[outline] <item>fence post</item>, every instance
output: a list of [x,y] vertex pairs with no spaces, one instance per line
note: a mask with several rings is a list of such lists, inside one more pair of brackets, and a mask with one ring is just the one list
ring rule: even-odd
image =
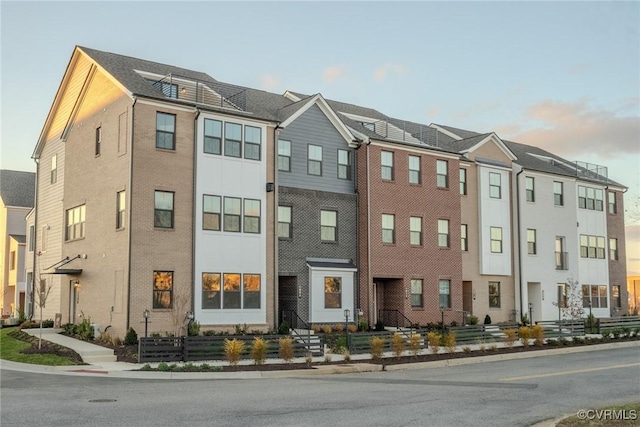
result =
[[188,361],[187,360],[187,348],[186,338],[188,337],[178,337],[180,343],[182,351],[181,361],[184,362]]

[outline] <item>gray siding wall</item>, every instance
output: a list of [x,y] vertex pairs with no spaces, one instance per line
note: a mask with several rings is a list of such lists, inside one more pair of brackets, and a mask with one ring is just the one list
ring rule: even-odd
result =
[[[347,144],[339,133],[318,106],[314,105],[281,132],[279,138],[291,141],[291,172],[278,171],[278,177],[279,185],[283,186],[328,191],[339,193],[354,193],[354,152]],[[322,176],[308,175],[307,170],[307,162],[308,144],[323,146]],[[337,163],[338,149],[343,149],[351,152],[351,180],[337,179]]]

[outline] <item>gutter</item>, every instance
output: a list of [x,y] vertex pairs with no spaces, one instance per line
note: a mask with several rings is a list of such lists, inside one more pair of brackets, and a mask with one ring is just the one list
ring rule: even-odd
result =
[[38,231],[38,212],[39,212],[37,200],[38,200],[38,184],[40,173],[40,165],[39,158],[32,158],[36,164],[35,190],[34,205],[35,210],[34,215],[34,238],[33,246],[34,250],[33,253],[32,276],[31,283],[27,285],[31,287],[31,291],[30,295],[27,288],[27,294],[29,297],[29,314],[28,318],[32,320],[35,309],[34,302],[35,304],[35,290],[34,292],[36,277],[36,272],[37,264],[36,259],[38,251],[37,249]]
[[274,284],[273,289],[273,306],[274,314],[273,325],[276,330],[279,326],[279,307],[278,303],[279,299],[279,240],[277,227],[278,225],[278,204],[279,200],[278,169],[278,137],[282,128],[279,121],[274,128],[274,146],[273,150],[274,154],[273,164],[274,182],[273,221],[275,229],[273,235],[273,280]]
[[[518,262],[518,277],[520,292],[519,299],[520,307],[520,316],[523,316],[522,309],[523,311],[523,295],[522,272],[522,252],[520,240],[520,235],[521,231],[520,228],[521,224],[520,217],[520,197],[519,182],[520,174],[524,172],[524,167],[516,175],[516,216],[517,234]],[[532,319],[529,319],[530,323],[532,322]],[[518,320],[516,316],[516,323]]]
[[192,199],[192,246],[191,267],[192,273],[191,294],[190,298],[191,302],[190,312],[194,314],[193,320],[195,321],[195,293],[196,273],[195,269],[196,251],[196,211],[195,207],[197,202],[196,200],[197,194],[197,171],[198,147],[197,143],[198,139],[198,121],[201,111],[197,106],[194,119],[194,132],[193,165],[192,170],[193,174],[192,183],[192,190],[193,194]]
[[127,278],[127,301],[126,324],[125,328],[128,333],[130,326],[131,305],[132,255],[132,216],[133,208],[132,204],[133,199],[132,195],[133,191],[133,173],[134,169],[133,165],[134,147],[135,112],[135,105],[137,101],[137,97],[134,96],[131,106],[131,134],[129,164],[129,182],[127,194],[128,209],[127,220],[128,259]]
[[366,168],[367,190],[367,307],[369,326],[374,325],[377,321],[377,313],[372,314],[376,317],[376,322],[373,322],[373,317],[371,314],[372,301],[371,300],[371,287],[372,283],[371,270],[371,203],[370,198],[371,194],[370,187],[370,147],[371,141],[369,138],[366,144],[367,149],[366,154]]

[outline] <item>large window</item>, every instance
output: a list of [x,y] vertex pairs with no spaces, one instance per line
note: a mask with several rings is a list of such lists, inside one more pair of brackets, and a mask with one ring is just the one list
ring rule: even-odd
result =
[[436,160],[436,181],[437,187],[442,188],[448,188],[448,162],[444,160]]
[[209,230],[220,231],[221,227],[221,197],[213,195],[203,195],[203,230]]
[[462,168],[459,171],[459,178],[460,194],[463,195],[467,195],[467,170]]
[[242,157],[242,125],[235,123],[225,122],[225,130],[224,153],[225,156],[236,157]]
[[308,147],[308,174],[311,175],[322,176],[322,165],[323,157],[322,148],[323,147],[309,144]]
[[324,277],[325,297],[325,308],[341,308],[342,296],[341,292],[342,288],[341,284],[342,278],[340,277]]
[[222,137],[222,122],[217,120],[205,119],[204,122],[204,153],[214,154],[221,155]]
[[533,255],[537,254],[536,229],[527,229],[527,241],[528,253],[529,255]]
[[491,240],[490,245],[492,253],[502,253],[502,228],[498,227],[490,227],[490,238]]
[[126,217],[126,191],[119,191],[116,196],[116,229],[122,229],[125,227]]
[[175,132],[176,116],[172,114],[157,112],[156,117],[156,148],[175,150]]
[[564,206],[564,202],[563,183],[561,182],[554,181],[553,183],[554,199],[554,205],[557,206]]
[[51,159],[50,184],[55,184],[57,181],[57,154],[54,154]]
[[582,209],[602,211],[604,202],[603,197],[603,190],[590,187],[578,186],[578,206]]
[[154,271],[153,276],[153,309],[169,309],[173,307],[173,271]]
[[278,206],[278,238],[292,238],[292,220],[291,216],[292,212],[292,208],[289,206]]
[[243,308],[248,309],[256,309],[260,308],[260,304],[261,300],[260,296],[261,290],[261,276],[258,274],[243,274]]
[[441,248],[447,248],[450,246],[449,225],[449,220],[439,219],[438,222],[438,246]]
[[592,308],[607,308],[608,306],[607,285],[583,285],[582,287],[583,307],[589,307],[590,303]]
[[490,196],[491,198],[495,198],[500,199],[501,197],[501,175],[498,173],[494,173],[490,172],[489,174]]
[[257,160],[261,160],[261,128],[250,126],[245,126],[245,137],[244,156],[246,159]]
[[525,177],[526,200],[528,202],[535,202],[535,181],[533,177]]
[[241,275],[237,273],[223,273],[223,309],[241,309]]
[[382,151],[381,154],[381,178],[384,180],[394,180],[394,156],[392,152]]
[[611,288],[611,292],[612,296],[611,303],[612,307],[616,308],[620,308],[621,306],[620,285],[612,285]]
[[617,243],[618,239],[614,238],[610,238],[609,241],[609,255],[610,260],[618,260],[618,252]]
[[159,191],[155,191],[154,226],[160,228],[174,228],[174,192]]
[[241,216],[241,198],[224,197],[224,231],[235,232],[240,232]]
[[338,149],[338,179],[352,180],[351,163],[351,154],[348,150],[344,150]]
[[221,273],[202,273],[202,309],[221,309]]
[[410,217],[410,241],[411,245],[422,245],[422,217]]
[[85,235],[85,211],[86,213],[85,205],[81,205],[73,208],[66,211],[66,228],[65,241],[73,240],[83,238]]
[[260,200],[250,199],[244,199],[244,220],[243,231],[246,233],[260,233],[261,205]]
[[605,238],[602,236],[584,235],[580,235],[580,256],[584,258],[605,259]]
[[[240,285],[241,275],[238,273],[212,273],[206,272],[202,274],[202,309],[240,309],[241,307],[245,309],[259,309],[261,305],[261,274],[242,274],[242,288]],[[224,281],[221,287],[221,277]]]
[[395,224],[394,226],[395,219],[395,215],[386,214],[382,214],[382,242],[392,244],[390,243],[395,243]]
[[468,225],[466,224],[461,224],[461,250],[465,252],[469,250],[468,235]]
[[278,140],[278,170],[282,171],[291,172],[291,142],[287,140]]
[[333,242],[337,241],[337,212],[328,210],[321,210],[321,240],[325,242]]
[[608,195],[608,212],[611,214],[617,214],[617,208],[616,193],[614,192],[609,192]]
[[411,307],[423,307],[423,279],[411,279]]
[[489,296],[489,308],[500,308],[501,306],[500,282],[489,282],[488,286],[489,286],[488,292]]
[[450,280],[441,279],[439,282],[439,306],[441,309],[446,308],[451,308],[450,285]]
[[409,159],[409,183],[414,184],[421,184],[421,171],[420,156],[414,156],[410,155],[408,159]]

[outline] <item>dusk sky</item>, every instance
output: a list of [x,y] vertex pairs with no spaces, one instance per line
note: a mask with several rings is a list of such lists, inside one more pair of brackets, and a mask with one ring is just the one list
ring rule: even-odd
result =
[[607,166],[610,178],[626,186],[628,274],[640,274],[640,2],[545,2],[212,2],[0,2],[1,27],[1,169],[36,171],[31,156],[75,45],[79,45],[204,72],[221,81],[281,93],[288,90],[309,94],[320,93],[326,98],[371,107],[393,117],[427,124],[436,123],[482,132],[495,131],[501,138],[542,147],[563,157]]

